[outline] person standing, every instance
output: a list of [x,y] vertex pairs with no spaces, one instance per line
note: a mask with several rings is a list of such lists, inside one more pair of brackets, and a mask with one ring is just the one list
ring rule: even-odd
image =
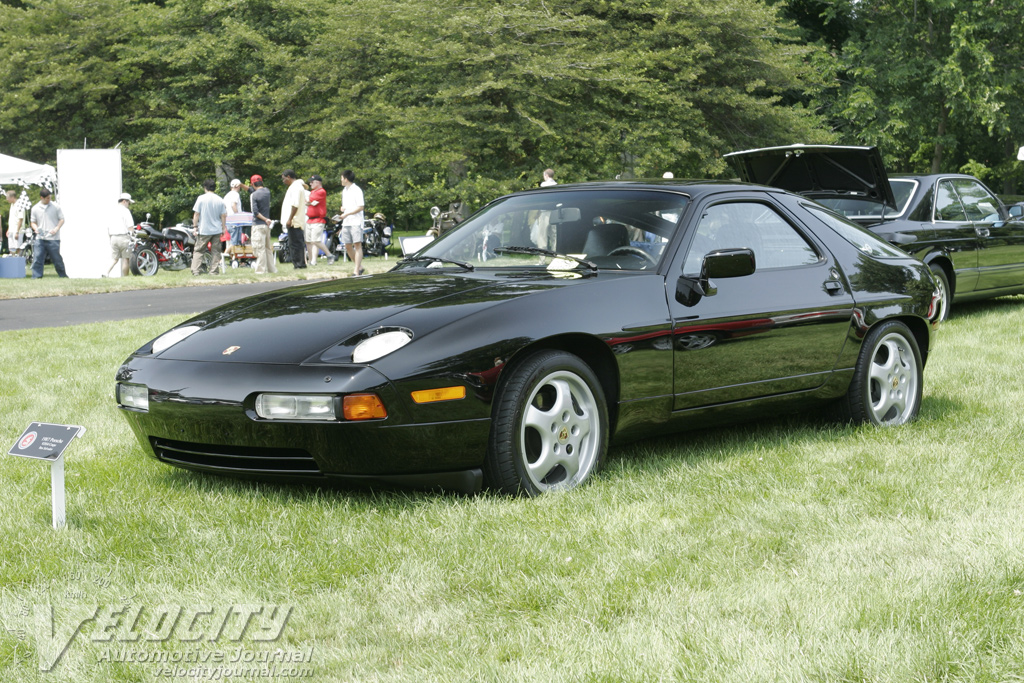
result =
[[250,179],[250,184],[253,189],[250,194],[250,202],[253,219],[251,234],[253,249],[255,257],[254,272],[258,274],[277,273],[276,261],[271,242],[271,228],[273,221],[269,216],[271,198],[269,190],[266,188],[260,175],[253,175]]
[[322,178],[318,175],[311,175],[310,180],[311,189],[306,210],[305,238],[307,247],[307,263],[311,266],[315,266],[318,254],[321,250],[326,253],[329,265],[334,262],[334,256],[330,252],[324,240],[324,233],[326,225],[326,215],[327,211],[326,202],[327,194],[322,183]]
[[35,235],[33,249],[32,278],[37,279],[43,277],[44,266],[47,255],[53,263],[59,277],[64,278],[68,277],[66,273],[63,260],[60,251],[60,230],[65,221],[63,213],[59,206],[51,200],[51,192],[44,187],[40,192],[40,201],[32,207],[30,218],[31,227]]
[[[223,197],[223,202],[228,216],[235,214],[241,213],[241,200],[239,191],[241,187],[241,181],[238,179],[231,179],[229,192]],[[233,223],[229,229],[230,245],[237,246],[241,244],[242,226]]]
[[363,254],[362,241],[362,231],[364,216],[364,196],[362,190],[356,185],[354,172],[346,169],[341,176],[341,184],[343,185],[341,213],[339,217],[342,221],[341,240],[344,245],[349,258],[353,260],[354,266],[353,274],[357,276],[363,274],[362,263]]
[[191,268],[192,276],[198,276],[205,255],[210,253],[209,273],[215,274],[219,273],[221,262],[221,236],[226,228],[226,208],[222,198],[216,194],[216,180],[207,178],[202,184],[205,193],[199,196],[193,208],[194,213],[192,221],[193,231],[197,233]]
[[119,198],[118,205],[108,227],[108,232],[111,249],[112,262],[104,276],[108,276],[115,265],[120,261],[121,265],[121,275],[126,278],[129,274],[130,242],[130,235],[135,225],[129,206],[134,203],[129,193],[122,193]]
[[553,169],[549,168],[543,171],[543,179],[539,186],[544,187],[556,185],[558,184],[554,179],[554,173]]
[[11,254],[15,255],[19,255],[24,245],[22,242],[24,236],[25,222],[25,212],[23,206],[19,200],[17,190],[6,190],[6,198],[10,206],[7,228],[8,240],[8,247]]
[[281,220],[283,228],[287,229],[288,233],[289,254],[293,265],[295,269],[306,268],[305,257],[306,248],[305,246],[304,229],[306,210],[306,191],[304,181],[297,176],[294,170],[289,169],[282,173],[282,181],[287,187],[281,210]]

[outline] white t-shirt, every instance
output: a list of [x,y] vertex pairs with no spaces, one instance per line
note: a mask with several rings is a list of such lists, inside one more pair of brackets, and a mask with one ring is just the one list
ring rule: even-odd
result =
[[132,216],[130,210],[122,204],[118,203],[110,226],[108,229],[108,235],[129,235],[135,224]]
[[242,211],[240,196],[239,192],[232,189],[224,196],[223,200],[227,214],[231,214],[238,213]]
[[[342,213],[347,213],[359,207],[364,206],[364,196],[362,191],[356,184],[352,183],[343,189],[342,194]],[[345,217],[343,221],[343,225],[348,226],[352,225],[357,226],[362,226],[364,218],[364,213],[361,209],[359,212]]]

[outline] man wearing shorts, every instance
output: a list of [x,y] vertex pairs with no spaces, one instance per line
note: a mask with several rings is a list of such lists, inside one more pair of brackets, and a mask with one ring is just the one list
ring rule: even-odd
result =
[[118,205],[108,227],[108,232],[111,249],[112,262],[104,276],[108,276],[119,260],[121,264],[121,275],[126,278],[129,274],[130,242],[130,234],[135,224],[129,207],[134,202],[129,193],[122,193],[119,198]]
[[307,259],[308,266],[316,266],[317,257],[321,249],[326,252],[329,264],[334,263],[334,258],[324,242],[324,233],[326,221],[326,191],[323,187],[321,176],[315,174],[310,176],[310,183],[311,189],[306,207],[306,222],[304,234],[308,252]]
[[342,211],[339,218],[342,220],[341,241],[344,245],[347,253],[354,263],[353,275],[360,275],[364,273],[361,265],[363,256],[362,237],[364,198],[362,190],[356,185],[354,172],[346,169],[341,176],[341,182],[343,186],[342,199]]

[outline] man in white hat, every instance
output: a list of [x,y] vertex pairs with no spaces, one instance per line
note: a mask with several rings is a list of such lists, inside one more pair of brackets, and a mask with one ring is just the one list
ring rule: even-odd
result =
[[125,277],[129,276],[130,236],[135,224],[129,206],[134,203],[129,193],[122,193],[119,198],[117,208],[108,228],[111,250],[112,262],[104,276],[108,276],[115,265],[120,261],[121,265],[121,275]]

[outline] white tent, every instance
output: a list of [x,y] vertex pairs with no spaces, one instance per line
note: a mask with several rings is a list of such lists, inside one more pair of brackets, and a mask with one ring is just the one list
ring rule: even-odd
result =
[[4,185],[15,184],[25,187],[29,185],[42,185],[53,191],[56,184],[56,171],[51,165],[38,164],[6,155],[0,154],[0,184]]

